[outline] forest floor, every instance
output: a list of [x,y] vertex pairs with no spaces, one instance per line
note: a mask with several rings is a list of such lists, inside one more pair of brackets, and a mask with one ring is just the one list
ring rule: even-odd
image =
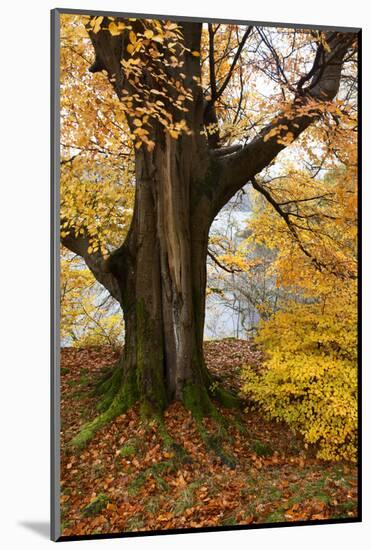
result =
[[[231,422],[223,442],[225,452],[237,460],[233,470],[211,451],[206,449],[192,416],[178,403],[172,404],[165,413],[165,422],[168,432],[186,451],[188,460],[181,460],[164,446],[156,423],[142,420],[136,407],[102,428],[82,451],[71,453],[67,445],[83,424],[96,416],[96,398],[91,396],[92,382],[116,360],[118,353],[108,347],[83,349],[62,348],[61,373],[61,507],[62,535],[67,536],[223,526],[349,518],[357,517],[357,470],[355,465],[343,462],[329,463],[318,460],[285,425],[265,420],[256,410],[246,409],[236,422],[230,410],[221,411]],[[227,339],[205,343],[205,355],[209,367],[225,386],[239,389],[241,364],[258,364],[261,358],[259,352],[247,341]],[[211,432],[220,429],[207,419],[204,426]]]

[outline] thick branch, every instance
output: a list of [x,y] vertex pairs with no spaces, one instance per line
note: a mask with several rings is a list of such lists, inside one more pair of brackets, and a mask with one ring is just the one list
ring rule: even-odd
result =
[[220,171],[220,177],[215,187],[213,202],[213,216],[219,211],[239,189],[271,163],[279,153],[291,142],[298,138],[303,131],[321,116],[321,103],[333,100],[338,92],[340,84],[341,72],[344,59],[348,49],[354,40],[354,34],[346,33],[331,34],[331,51],[322,53],[323,62],[318,66],[318,55],[314,62],[317,68],[312,73],[311,84],[306,88],[305,93],[296,97],[288,111],[279,115],[269,124],[251,141],[239,151],[233,154],[217,159]]
[[107,261],[99,251],[92,253],[88,253],[89,241],[88,237],[84,235],[74,236],[73,229],[68,236],[61,238],[61,243],[70,251],[82,257],[97,281],[105,287],[108,291],[117,301],[121,303],[121,294],[117,280],[109,270],[108,268]]

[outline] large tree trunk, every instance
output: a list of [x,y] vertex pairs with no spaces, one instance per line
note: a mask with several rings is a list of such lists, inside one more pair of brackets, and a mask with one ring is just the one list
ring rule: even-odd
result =
[[190,192],[195,186],[196,179],[205,178],[209,160],[201,157],[207,152],[190,136],[183,136],[178,141],[166,136],[161,143],[150,153],[144,150],[136,154],[136,197],[132,225],[123,249],[111,258],[109,266],[120,286],[126,327],[125,354],[122,363],[124,384],[130,381],[131,392],[135,383],[135,395],[153,409],[161,409],[172,399],[184,400],[188,406],[199,409],[200,414],[207,411],[207,382],[209,378],[204,364],[202,352],[206,281],[206,259],[211,202],[205,198],[201,199]]

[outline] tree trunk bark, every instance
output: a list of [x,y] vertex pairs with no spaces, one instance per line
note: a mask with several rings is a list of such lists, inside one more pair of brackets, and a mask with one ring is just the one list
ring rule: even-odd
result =
[[206,281],[206,260],[209,224],[210,201],[204,199],[202,203],[192,204],[195,199],[190,192],[195,174],[201,177],[206,163],[202,163],[191,136],[183,136],[178,141],[166,136],[162,145],[155,148],[151,154],[144,150],[136,154],[136,197],[132,225],[123,251],[112,258],[110,267],[120,286],[126,328],[125,351],[121,364],[123,371],[122,383],[127,384],[144,405],[155,411],[163,410],[168,402],[174,399],[181,400],[201,414],[205,414],[209,405],[207,384],[210,379],[204,364],[202,347],[203,339]]

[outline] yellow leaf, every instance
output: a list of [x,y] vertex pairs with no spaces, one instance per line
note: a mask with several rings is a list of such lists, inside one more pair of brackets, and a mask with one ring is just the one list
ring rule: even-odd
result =
[[193,51],[191,52],[194,57],[200,57],[200,52],[197,51]]
[[132,44],[136,44],[137,40],[136,38],[136,34],[132,31],[130,31],[129,35],[129,39]]
[[128,53],[132,54],[134,50],[134,46],[131,44],[129,44],[126,49],[127,49]]
[[144,33],[144,35],[147,39],[151,39],[154,35],[154,32],[152,30],[148,29],[146,29]]
[[115,23],[111,22],[108,27],[109,30],[112,36],[116,36],[120,34],[120,31]]
[[93,32],[95,33],[99,32],[100,28],[101,28],[101,24],[103,20],[103,16],[99,16],[95,21],[94,28],[93,27]]
[[143,128],[142,128],[139,127],[134,130],[134,134],[141,136],[146,135],[149,133],[148,131]]
[[133,122],[135,126],[140,127],[142,126],[142,121],[140,120],[141,119],[135,118]]
[[176,23],[168,23],[170,24],[166,24],[166,29],[169,30],[175,30],[178,26],[178,24]]

